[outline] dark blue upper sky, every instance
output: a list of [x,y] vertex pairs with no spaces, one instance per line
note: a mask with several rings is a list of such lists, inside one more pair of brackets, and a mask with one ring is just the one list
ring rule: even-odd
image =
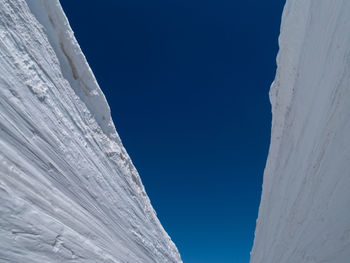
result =
[[74,0],[60,0],[84,53],[110,105],[117,129],[127,150],[140,174],[148,194],[161,222],[177,246],[185,263],[247,263],[252,245],[260,198],[263,173],[269,145],[271,118],[268,90],[275,74],[275,59],[278,49],[278,38],[281,14],[284,1],[278,0],[148,0],[106,0],[102,1]]

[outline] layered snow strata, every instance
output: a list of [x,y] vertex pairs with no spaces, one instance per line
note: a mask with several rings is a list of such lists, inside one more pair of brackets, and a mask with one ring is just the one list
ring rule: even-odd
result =
[[115,130],[108,105],[76,41],[58,0],[1,0],[0,5],[0,262],[114,262],[182,262],[175,246],[159,222],[147,196],[139,176],[123,146]]
[[263,189],[253,248],[251,255],[251,263],[298,263],[307,262],[344,263],[350,261],[350,101],[350,1],[338,0],[287,0],[283,14],[280,38],[279,39],[280,49],[277,60],[278,67],[275,81],[271,87],[270,94],[273,115],[271,144],[264,176]]

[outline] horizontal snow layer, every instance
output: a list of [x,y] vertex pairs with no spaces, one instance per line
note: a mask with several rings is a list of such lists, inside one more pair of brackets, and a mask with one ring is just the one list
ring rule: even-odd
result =
[[271,87],[270,94],[273,116],[270,151],[264,175],[263,189],[253,248],[251,255],[251,263],[301,263],[305,262],[316,263],[350,263],[350,112],[350,0],[287,0],[282,19],[281,34],[279,39],[280,49],[277,60],[278,67],[275,81]]
[[178,251],[160,224],[146,194],[138,174],[120,141],[111,119],[108,105],[82,53],[58,1],[54,0],[1,0],[0,5],[0,262],[106,262],[110,263],[125,262],[181,262]]

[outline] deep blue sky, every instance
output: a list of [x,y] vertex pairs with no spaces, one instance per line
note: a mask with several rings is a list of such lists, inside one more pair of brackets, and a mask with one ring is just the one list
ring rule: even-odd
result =
[[161,222],[177,246],[185,263],[247,263],[252,245],[260,198],[263,173],[269,145],[271,117],[268,91],[275,74],[275,59],[278,49],[278,38],[281,14],[284,1],[278,0],[147,0],[105,0],[95,1],[60,0],[84,53],[110,105],[117,129],[127,150],[140,174],[148,194]]

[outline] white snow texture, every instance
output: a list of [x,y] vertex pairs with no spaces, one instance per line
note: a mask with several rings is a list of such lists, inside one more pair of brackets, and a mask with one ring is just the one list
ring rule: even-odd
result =
[[89,262],[93,263],[181,262],[180,256],[175,246],[159,222],[147,196],[139,176],[123,146],[115,130],[108,105],[79,47],[58,0],[0,0],[0,262],[38,263],[43,262]]
[[273,115],[271,144],[264,175],[263,189],[253,248],[251,254],[251,263],[350,263],[350,0],[287,0],[283,14],[280,38],[279,39],[280,49],[277,61],[278,67],[275,80],[271,87],[270,94]]

